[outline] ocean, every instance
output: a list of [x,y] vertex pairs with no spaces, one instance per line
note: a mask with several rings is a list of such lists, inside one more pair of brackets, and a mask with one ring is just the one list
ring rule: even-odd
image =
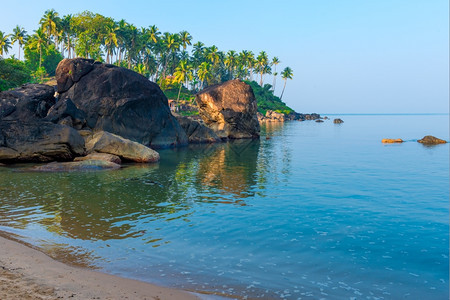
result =
[[[222,144],[194,145],[185,148],[160,150],[161,162],[150,165],[126,164],[124,168],[114,171],[59,173],[34,173],[21,171],[26,165],[0,167],[0,229],[62,261],[96,269],[112,274],[203,293],[243,299],[449,299],[449,144],[425,146],[416,141],[429,134],[449,141],[449,115],[431,115],[328,115],[331,119],[319,124],[313,121],[272,123],[263,126],[261,140],[241,140]],[[381,144],[381,138],[403,138],[403,144]],[[338,117],[345,121],[341,124],[333,124],[332,119]]]

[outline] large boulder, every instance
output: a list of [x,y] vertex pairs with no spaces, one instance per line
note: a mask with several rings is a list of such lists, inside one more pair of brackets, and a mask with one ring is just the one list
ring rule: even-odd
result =
[[424,137],[421,139],[417,141],[425,145],[432,145],[443,144],[447,143],[446,141],[435,137],[430,135],[428,135]]
[[107,153],[119,156],[121,159],[135,162],[146,163],[157,162],[159,159],[159,153],[143,145],[121,137],[117,135],[107,132],[101,131],[94,134],[86,143],[87,152],[91,153],[94,152]]
[[181,126],[184,130],[189,139],[189,143],[209,143],[220,142],[221,140],[217,134],[211,129],[200,122],[191,118],[184,116],[177,116],[177,119]]
[[30,161],[43,162],[56,160],[57,161],[64,161],[71,160],[75,157],[84,154],[84,140],[75,129],[67,126],[40,121],[25,122],[21,121],[0,121],[0,161],[9,162],[14,162],[21,161],[26,162]]
[[107,64],[103,64],[85,59],[63,59],[56,69],[57,89],[60,94],[59,99],[70,98],[75,105],[86,114],[86,126],[96,131],[107,131],[131,140],[153,148],[186,145],[188,141],[186,134],[170,111],[168,105],[168,100],[157,84],[151,82],[143,76],[130,70]]
[[111,162],[118,164],[121,164],[121,158],[116,155],[111,154],[107,153],[102,153],[94,152],[84,156],[80,157],[76,157],[74,160],[74,162],[80,161],[91,160],[97,160]]
[[54,96],[55,92],[53,87],[41,84],[26,84],[16,89],[2,92],[0,92],[0,121],[6,120],[10,121],[15,120],[19,120],[28,121],[45,117],[50,107],[54,105],[56,100]]
[[215,131],[217,135],[223,139],[230,138],[230,139],[249,138],[258,138],[260,134],[260,128],[257,116],[257,103],[252,88],[247,84],[239,80],[232,80],[221,84],[208,87],[196,95],[196,99],[199,109],[199,114],[207,126]]

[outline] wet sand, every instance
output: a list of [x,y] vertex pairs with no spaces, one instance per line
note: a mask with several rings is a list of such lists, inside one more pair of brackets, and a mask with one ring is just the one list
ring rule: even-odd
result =
[[110,275],[87,269],[73,267],[57,261],[37,250],[28,247],[22,244],[0,236],[0,299],[4,300],[29,299],[43,299],[47,300],[60,299],[155,299],[200,299],[194,294],[184,291],[162,287],[143,282]]

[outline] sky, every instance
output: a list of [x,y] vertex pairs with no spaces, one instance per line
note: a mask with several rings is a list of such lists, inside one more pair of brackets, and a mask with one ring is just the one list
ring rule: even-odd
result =
[[[236,50],[252,50],[255,54],[265,50],[271,59],[275,55],[282,61],[277,67],[278,73],[288,65],[294,71],[293,79],[287,81],[283,101],[300,113],[449,113],[449,2],[445,0],[278,0],[232,0],[222,1],[204,0],[138,1],[94,0],[61,1],[33,0],[11,1],[1,0],[0,30],[10,34],[16,25],[24,27],[29,34],[38,28],[39,20],[47,9],[55,9],[60,15],[75,14],[87,10],[118,20],[124,19],[138,27],[157,26],[161,32],[178,32],[186,29],[193,37],[193,42],[201,41],[207,46],[216,45],[221,51]],[[277,78],[275,94],[280,96],[284,82],[281,78]],[[272,84],[273,76],[267,74],[264,82]],[[9,54],[17,54],[17,43]]]

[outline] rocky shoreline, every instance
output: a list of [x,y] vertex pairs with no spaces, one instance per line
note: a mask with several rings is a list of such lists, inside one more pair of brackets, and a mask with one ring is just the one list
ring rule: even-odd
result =
[[[218,85],[210,86],[196,95],[196,101],[199,108],[199,119],[171,114],[167,99],[159,86],[136,72],[123,68],[86,59],[77,58],[61,60],[56,70],[56,90],[51,86],[40,84],[28,84],[16,89],[0,93],[0,163],[35,162],[66,162],[79,161],[59,167],[54,164],[37,170],[89,170],[115,167],[103,162],[115,164],[126,162],[152,163],[159,161],[159,155],[154,149],[185,146],[190,143],[212,143],[235,139],[254,139],[260,137],[260,122],[296,120],[319,120],[321,115],[292,113],[286,116],[269,110],[264,117],[257,112],[257,104],[252,88],[247,84],[239,80],[232,80]],[[118,159],[113,159],[103,155],[114,155]]]

